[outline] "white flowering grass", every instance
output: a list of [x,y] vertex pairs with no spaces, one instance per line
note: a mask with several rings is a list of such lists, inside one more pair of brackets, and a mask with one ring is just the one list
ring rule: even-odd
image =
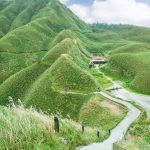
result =
[[69,119],[61,119],[61,116],[60,119],[60,132],[59,134],[55,134],[53,127],[53,115],[49,116],[48,116],[41,112],[37,112],[34,108],[27,109],[22,106],[17,106],[13,105],[13,107],[0,107],[0,145],[1,149],[18,150],[30,150],[34,149],[39,150],[40,149],[48,150],[52,150],[75,149],[76,146],[90,144],[88,143],[94,142],[102,139],[103,137],[102,136],[99,140],[96,136],[96,133],[97,129],[87,127],[85,128],[85,132],[86,133],[82,134],[81,129],[81,124],[75,122]]

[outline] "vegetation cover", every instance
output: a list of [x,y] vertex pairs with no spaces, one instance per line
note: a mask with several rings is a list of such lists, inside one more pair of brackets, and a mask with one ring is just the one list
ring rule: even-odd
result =
[[[97,142],[102,141],[109,136],[108,129],[114,128],[114,123],[116,124],[120,122],[121,119],[125,116],[126,112],[125,108],[121,109],[118,106],[121,111],[121,117],[113,112],[108,108],[101,108],[103,112],[106,111],[108,115],[108,119],[113,120],[115,115],[116,120],[112,123],[105,119],[104,120],[105,115],[100,113],[98,117],[102,118],[101,121],[105,120],[108,125],[106,129],[104,126],[91,126],[91,127],[86,124],[84,126],[85,131],[82,133],[82,122],[76,122],[69,118],[65,118],[59,114],[56,115],[59,119],[59,123],[60,129],[59,133],[55,133],[54,128],[54,114],[48,115],[45,114],[41,111],[39,112],[31,107],[30,109],[25,108],[19,100],[16,106],[12,101],[8,107],[0,106],[0,134],[1,132],[0,139],[0,145],[1,149],[7,149],[11,150],[15,149],[20,150],[32,149],[63,150],[71,150],[76,149],[77,146],[81,146],[89,144],[93,142]],[[95,100],[101,104],[105,101],[100,99],[102,98],[96,96],[89,100],[94,102]],[[97,131],[101,132],[100,133],[100,137],[97,137]],[[91,121],[96,123],[95,117]],[[86,119],[88,119],[88,115],[87,117]]]
[[[98,89],[99,85],[93,77],[88,72],[88,66],[90,54],[86,51],[84,46],[82,46],[81,41],[74,32],[75,29],[79,32],[82,30],[90,30],[90,27],[80,20],[68,9],[56,0],[35,0],[29,1],[16,0],[12,1],[7,1],[7,3],[2,9],[0,13],[1,36],[0,43],[0,84],[0,104],[5,106],[8,102],[8,97],[11,96],[15,99],[21,99],[25,106],[34,106],[46,112],[52,113],[61,112],[63,116],[69,115],[73,119],[78,120],[78,115],[81,107],[84,102],[88,101],[94,91]],[[3,24],[9,25],[7,27]]]
[[[139,27],[128,25],[114,25],[100,24],[97,24],[93,25],[93,30],[96,34],[88,34],[89,37],[98,41],[102,41],[101,44],[103,47],[98,51],[105,54],[109,57],[109,60],[108,65],[104,68],[103,69],[104,72],[112,76],[113,78],[118,79],[122,79],[124,82],[125,86],[131,88],[137,92],[141,92],[146,94],[150,94],[150,86],[149,88],[150,82],[150,55],[149,34],[150,30],[149,28]],[[107,35],[107,38],[101,38],[101,32],[103,35]],[[109,54],[105,53],[105,50],[107,53],[107,50]],[[108,46],[104,48],[104,45]]]
[[59,116],[60,126],[60,130],[59,134],[56,134],[53,129],[54,125],[53,116],[49,116],[44,114],[41,112],[40,113],[33,109],[25,109],[25,108],[21,106],[17,107],[15,106],[14,108],[2,107],[0,107],[0,115],[1,119],[0,126],[0,134],[1,132],[0,141],[0,145],[1,149],[7,149],[11,150],[16,149],[22,150],[31,149],[43,149],[52,150],[50,149],[57,150],[64,150],[75,149],[76,146],[78,146],[91,143],[92,142],[97,141],[99,140],[95,134],[96,128],[92,128],[88,127],[85,129],[87,129],[86,134],[82,134],[81,129],[81,125],[69,119],[63,119]]
[[[7,146],[19,146],[15,144],[18,140],[17,136],[19,135],[20,141],[23,145],[19,145],[21,149],[30,148],[32,142],[38,148],[42,148],[44,145],[53,149],[59,149],[63,145],[59,138],[50,132],[52,142],[49,143],[49,136],[44,124],[42,123],[34,116],[30,118],[28,112],[28,108],[32,106],[50,115],[60,113],[63,118],[68,118],[78,122],[84,122],[86,126],[95,127],[101,131],[101,136],[99,140],[102,140],[108,136],[108,131],[118,124],[123,118],[125,114],[124,108],[119,108],[122,110],[119,115],[115,114],[112,109],[107,107],[101,102],[106,100],[102,97],[96,97],[93,93],[107,88],[111,83],[101,74],[89,69],[90,58],[94,55],[101,55],[108,58],[108,65],[101,70],[120,79],[120,77],[124,80],[126,85],[140,92],[150,94],[150,47],[149,43],[150,39],[149,35],[150,29],[148,28],[123,25],[107,25],[103,24],[89,25],[81,20],[57,0],[0,0],[0,105],[7,105],[9,96],[14,98],[15,105],[20,98],[25,107],[23,110],[17,108],[13,109],[2,107],[1,116],[4,118],[0,125],[4,130],[2,135],[3,142],[0,146],[4,144]],[[95,136],[91,139],[87,139],[76,130],[72,129],[72,126],[64,124],[67,129],[61,132],[70,140],[69,144],[82,145],[98,140]],[[28,126],[30,131],[25,127],[25,138],[21,135],[24,124],[16,128],[8,127],[9,122],[3,122],[8,118],[13,120],[12,123],[18,123],[19,121],[36,125],[35,131],[32,126]],[[28,119],[26,120],[17,114],[18,111],[23,111],[23,116]],[[26,140],[30,137],[36,141],[22,142],[26,137]],[[6,140],[10,135],[13,143]],[[42,141],[40,145],[36,145],[40,140]],[[36,128],[41,134],[37,134]],[[68,145],[64,147],[70,149]],[[7,133],[12,131],[11,135]],[[93,132],[88,135],[94,135]],[[59,148],[54,146],[58,144]]]

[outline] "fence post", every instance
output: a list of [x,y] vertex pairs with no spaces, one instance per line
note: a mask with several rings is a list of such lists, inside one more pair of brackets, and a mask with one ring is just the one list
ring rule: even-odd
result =
[[97,136],[99,139],[100,135],[100,132],[98,130],[97,132]]
[[84,133],[85,128],[83,122],[82,125],[82,133]]
[[111,134],[111,130],[109,128],[109,136]]
[[59,133],[59,120],[57,116],[55,116],[54,119],[54,127],[55,133]]

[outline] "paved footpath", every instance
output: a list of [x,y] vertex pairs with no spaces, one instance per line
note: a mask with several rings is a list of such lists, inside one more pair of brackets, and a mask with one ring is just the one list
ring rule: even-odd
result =
[[96,94],[100,94],[105,97],[113,101],[121,104],[127,107],[128,108],[128,112],[126,117],[112,130],[109,138],[104,141],[100,143],[95,143],[85,147],[84,147],[79,150],[112,150],[113,148],[113,144],[123,139],[124,138],[124,134],[125,134],[132,123],[137,119],[140,114],[140,110],[139,110],[135,107],[129,103],[118,99],[110,96],[107,94],[103,92],[100,92]]
[[113,85],[113,86],[108,88],[107,90],[114,88],[120,88],[117,90],[113,90],[110,94],[118,98],[120,98],[126,101],[130,101],[134,102],[138,105],[142,107],[146,112],[147,114],[147,116],[150,120],[150,96],[142,94],[135,93],[126,89],[123,87],[122,87],[120,83],[122,82],[118,81],[120,82],[116,81],[114,81],[109,77],[104,74],[103,75],[114,84]]
[[124,88],[121,89],[115,90],[110,93],[110,94],[114,96],[122,99],[127,101],[131,101],[135,102],[135,103],[143,108],[144,108],[145,112],[146,110],[147,116],[150,120],[150,96],[141,94],[135,93]]

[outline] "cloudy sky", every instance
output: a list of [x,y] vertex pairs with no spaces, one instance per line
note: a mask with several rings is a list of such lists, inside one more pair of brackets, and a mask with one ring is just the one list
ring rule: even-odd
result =
[[144,26],[150,27],[150,0],[59,0],[63,3],[69,8],[77,15],[82,19],[88,23],[94,23],[98,22],[100,23],[119,24],[119,23],[126,24],[131,24],[135,25]]

